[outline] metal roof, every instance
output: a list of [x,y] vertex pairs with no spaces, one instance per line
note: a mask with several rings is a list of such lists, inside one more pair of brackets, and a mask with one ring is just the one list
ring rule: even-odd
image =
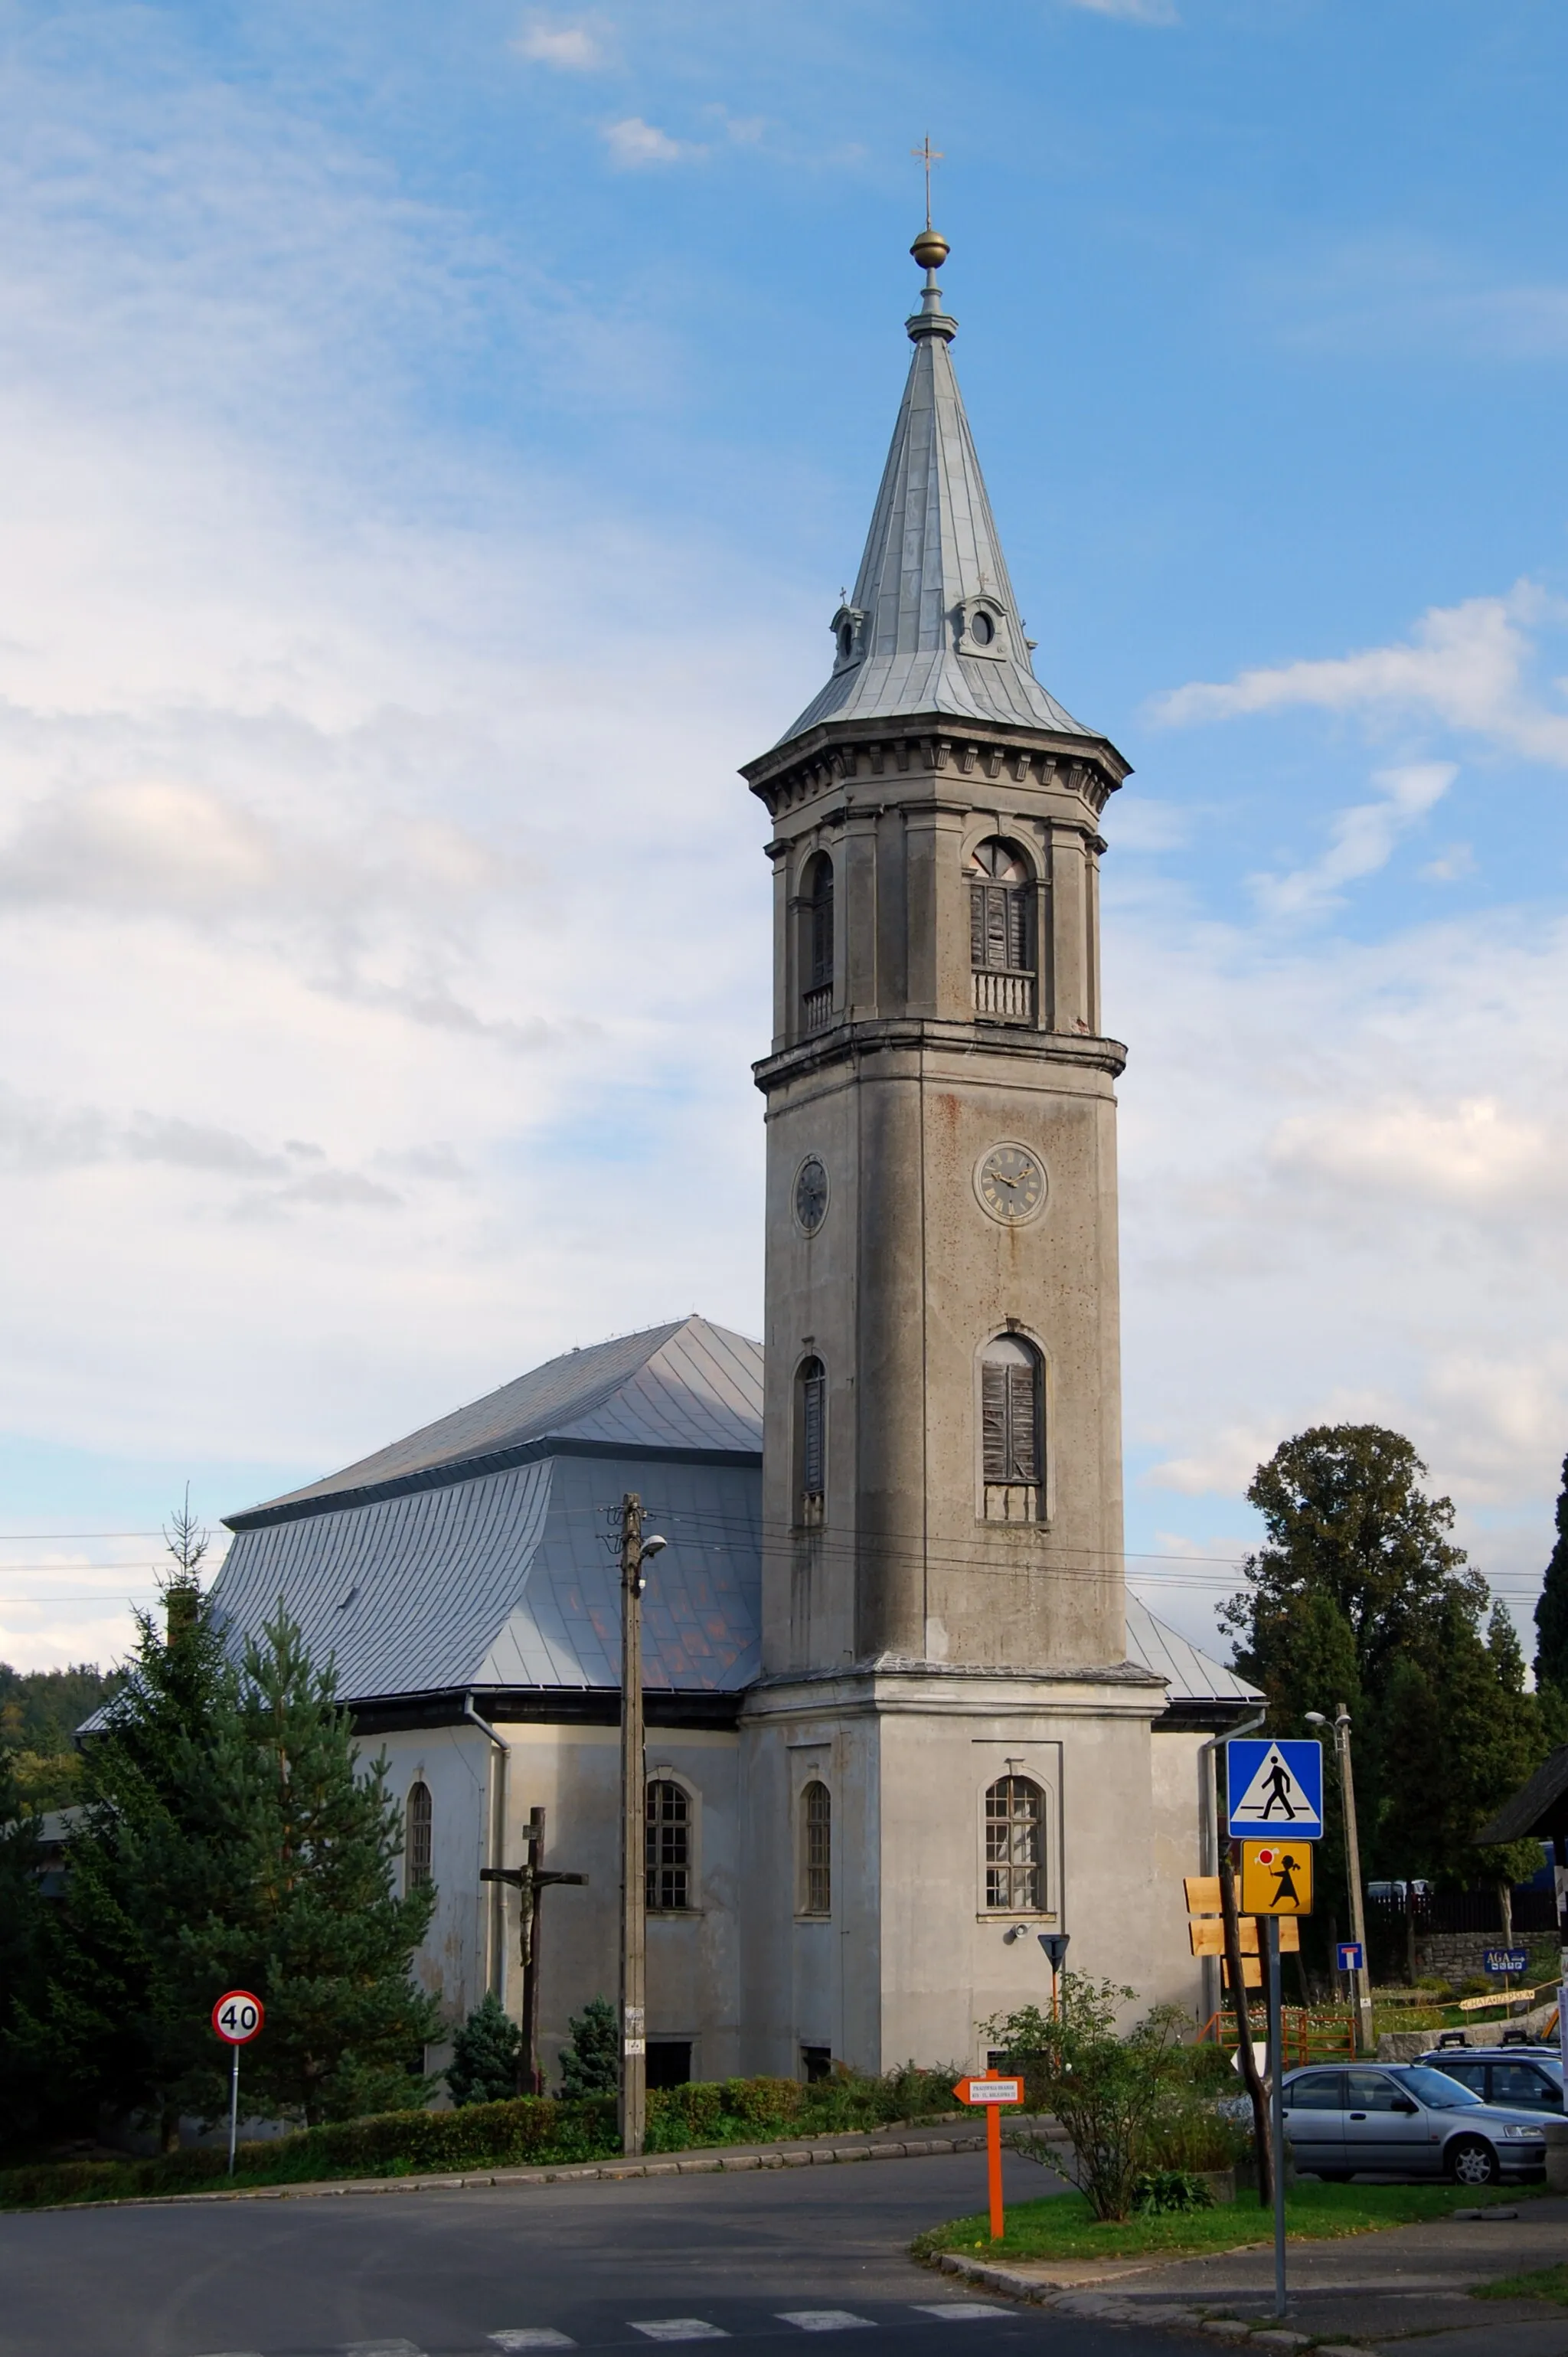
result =
[[299,1625],[312,1659],[332,1659],[345,1702],[472,1687],[616,1690],[619,1682],[619,1612],[617,1511],[623,1491],[636,1489],[669,1543],[650,1579],[644,1608],[645,1684],[652,1690],[738,1693],[758,1674],[759,1479],[751,1466],[623,1460],[562,1454],[446,1484],[240,1531],[212,1590],[215,1612],[233,1635],[255,1635],[282,1604]]
[[1155,1618],[1144,1602],[1130,1590],[1126,1594],[1126,1644],[1128,1656],[1167,1680],[1169,1704],[1213,1702],[1262,1703],[1263,1695],[1230,1668],[1218,1662]]
[[[957,323],[942,312],[934,273],[929,273],[921,311],[906,324],[915,350],[850,608],[861,619],[856,653],[838,661],[826,685],[779,741],[785,744],[826,720],[933,713],[1092,737],[1037,682],[948,346]],[[957,651],[965,601],[982,597],[994,601],[1001,617],[995,651],[982,654]]]
[[225,1519],[234,1531],[446,1483],[542,1456],[547,1444],[567,1442],[589,1449],[759,1456],[762,1443],[762,1356],[760,1344],[694,1315],[682,1320],[571,1351],[332,1476]]
[[[760,1675],[762,1358],[760,1344],[695,1317],[564,1355],[339,1473],[229,1520],[236,1534],[213,1589],[214,1608],[234,1638],[256,1634],[282,1603],[299,1625],[312,1658],[334,1661],[340,1696],[354,1703],[471,1688],[614,1692],[619,1682],[619,1600],[615,1525],[623,1491],[640,1493],[648,1523],[668,1539],[645,1598],[645,1678],[651,1691],[737,1695]],[[1127,1661],[1166,1680],[1171,1704],[1252,1701],[1255,1691],[1127,1597]]]

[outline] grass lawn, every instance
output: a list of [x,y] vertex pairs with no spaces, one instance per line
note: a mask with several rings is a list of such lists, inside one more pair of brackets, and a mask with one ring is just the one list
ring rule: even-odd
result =
[[1533,2298],[1568,2306],[1568,2265],[1558,2266],[1503,2278],[1474,2287],[1472,2296],[1484,2298]]
[[[1119,2225],[1095,2222],[1085,2196],[1069,2192],[1010,2206],[1004,2240],[993,2244],[984,2214],[955,2220],[920,2235],[913,2248],[918,2256],[944,2251],[1029,2260],[1090,2261],[1155,2255],[1196,2255],[1273,2241],[1273,2215],[1249,2198],[1204,2212],[1139,2217]],[[1287,2230],[1293,2240],[1338,2238],[1448,2215],[1454,2210],[1502,2201],[1511,2203],[1541,2189],[1469,2189],[1443,2185],[1328,2185],[1303,2180],[1287,2196]],[[1542,2290],[1539,2297],[1568,2296]],[[1531,2290],[1543,2278],[1529,2278]]]

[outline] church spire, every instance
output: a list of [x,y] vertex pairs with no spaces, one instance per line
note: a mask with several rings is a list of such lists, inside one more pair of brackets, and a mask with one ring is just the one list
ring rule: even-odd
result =
[[936,274],[950,248],[929,222],[909,250],[926,275],[919,310],[905,323],[915,350],[854,590],[832,619],[836,655],[831,679],[780,741],[784,744],[827,721],[935,714],[1090,737],[1037,683],[949,350],[958,325],[944,310]]

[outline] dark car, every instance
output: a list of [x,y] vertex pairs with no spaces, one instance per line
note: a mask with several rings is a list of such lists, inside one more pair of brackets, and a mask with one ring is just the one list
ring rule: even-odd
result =
[[1489,2104],[1451,2076],[1425,2064],[1399,2065],[1306,2066],[1283,2080],[1285,2130],[1297,2169],[1329,2181],[1343,2181],[1359,2173],[1412,2177],[1447,2177],[1463,2185],[1485,2185],[1543,2173],[1547,2128],[1541,2111]]
[[1419,2064],[1448,2074],[1489,2104],[1562,2115],[1564,2109],[1563,2061],[1552,2049],[1526,2050],[1512,2046],[1466,2049],[1449,2047],[1437,2048],[1416,2058]]

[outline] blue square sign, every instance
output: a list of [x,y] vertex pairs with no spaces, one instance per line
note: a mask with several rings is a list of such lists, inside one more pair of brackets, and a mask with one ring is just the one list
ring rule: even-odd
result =
[[1322,1745],[1314,1740],[1246,1738],[1231,1740],[1226,1745],[1230,1835],[1233,1839],[1254,1839],[1271,1833],[1287,1833],[1297,1840],[1318,1840],[1323,1833]]
[[1355,1941],[1337,1943],[1337,1969],[1343,1973],[1353,1973],[1361,1971],[1364,1960],[1362,1943]]

